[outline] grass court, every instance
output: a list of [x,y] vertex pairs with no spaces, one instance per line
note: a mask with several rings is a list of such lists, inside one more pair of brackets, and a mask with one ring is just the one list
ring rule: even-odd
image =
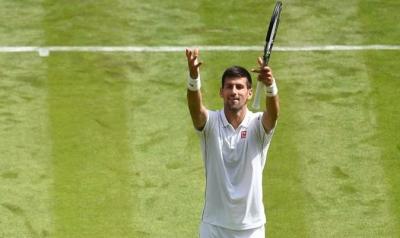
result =
[[[179,238],[196,237],[202,211],[205,181],[199,141],[192,127],[186,103],[186,59],[183,51],[130,53],[116,52],[50,52],[49,57],[40,57],[36,52],[10,53],[0,52],[0,237],[108,238],[115,237],[145,238],[150,237]],[[399,50],[362,50],[355,51],[273,52],[270,64],[277,79],[281,103],[281,115],[270,149],[264,176],[264,198],[267,214],[267,237],[400,237],[400,105]],[[266,26],[274,5],[273,1],[248,0],[242,1],[125,0],[105,1],[0,0],[0,46],[173,46],[214,45],[263,46]],[[400,1],[394,0],[308,1],[284,0],[281,20],[275,46],[362,45],[400,45]],[[222,71],[228,66],[239,65],[249,68],[256,66],[256,59],[263,52],[201,51],[203,95],[207,108],[218,110],[222,105],[218,93]]]

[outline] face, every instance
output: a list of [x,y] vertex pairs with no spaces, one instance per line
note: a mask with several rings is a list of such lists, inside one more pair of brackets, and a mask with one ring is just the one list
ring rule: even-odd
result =
[[240,77],[236,78],[226,78],[225,81],[223,88],[220,89],[220,95],[223,99],[224,103],[224,107],[229,110],[236,112],[246,108],[247,102],[247,101],[251,99],[252,93],[252,89],[247,88],[247,79],[244,77]]

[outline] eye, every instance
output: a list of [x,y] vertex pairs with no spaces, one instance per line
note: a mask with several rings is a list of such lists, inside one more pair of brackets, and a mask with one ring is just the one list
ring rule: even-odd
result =
[[244,85],[239,84],[235,86],[237,87],[236,88],[240,90],[244,88]]
[[232,89],[233,88],[233,84],[226,84],[225,88],[228,89]]

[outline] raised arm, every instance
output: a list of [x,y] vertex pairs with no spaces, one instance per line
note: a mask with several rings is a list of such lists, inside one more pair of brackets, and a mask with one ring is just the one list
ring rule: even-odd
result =
[[280,107],[279,100],[278,92],[275,80],[273,76],[272,71],[270,67],[264,65],[263,61],[260,56],[258,59],[259,68],[251,71],[259,73],[258,80],[264,84],[267,89],[266,104],[266,109],[263,114],[262,123],[267,134],[275,127],[279,114]]
[[186,48],[186,54],[188,65],[189,75],[188,82],[187,97],[188,105],[193,124],[196,129],[201,130],[203,129],[206,123],[207,117],[207,110],[202,102],[202,97],[200,89],[200,72],[199,68],[203,62],[198,62],[199,50],[197,49],[191,50]]

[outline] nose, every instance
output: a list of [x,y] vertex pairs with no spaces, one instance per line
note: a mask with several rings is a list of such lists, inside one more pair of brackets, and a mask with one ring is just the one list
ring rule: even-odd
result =
[[233,86],[232,89],[232,93],[236,95],[238,92],[238,90],[236,86]]

